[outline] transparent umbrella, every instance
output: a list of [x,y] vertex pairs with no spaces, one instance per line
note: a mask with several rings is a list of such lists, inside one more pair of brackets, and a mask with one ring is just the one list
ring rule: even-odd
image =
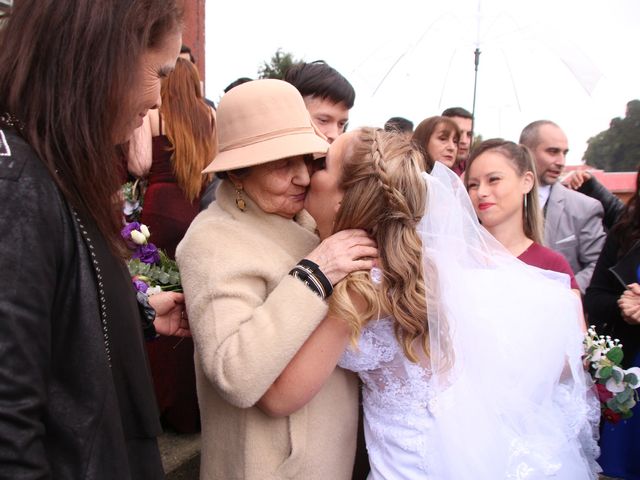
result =
[[355,67],[353,74],[365,77],[370,98],[389,104],[389,110],[404,108],[398,114],[411,115],[415,121],[440,113],[445,107],[460,106],[475,110],[476,131],[485,135],[514,137],[526,122],[551,115],[550,102],[556,102],[558,92],[568,108],[586,104],[602,77],[600,70],[575,41],[564,32],[545,22],[533,6],[526,8],[519,2],[494,1],[490,3],[478,1],[473,8],[457,9],[455,5],[412,24],[403,35],[387,41]]

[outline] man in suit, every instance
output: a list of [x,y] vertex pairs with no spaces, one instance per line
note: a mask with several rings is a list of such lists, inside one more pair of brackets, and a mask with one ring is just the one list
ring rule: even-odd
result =
[[567,188],[558,181],[564,169],[568,145],[567,137],[559,126],[549,120],[540,120],[530,124],[523,129],[520,138],[520,143],[528,147],[532,152],[535,160],[539,184],[540,203],[544,210],[544,239],[546,246],[562,254],[571,266],[583,294],[589,284],[597,260],[604,243],[605,235],[602,224],[603,216],[603,208],[599,202],[587,196]]

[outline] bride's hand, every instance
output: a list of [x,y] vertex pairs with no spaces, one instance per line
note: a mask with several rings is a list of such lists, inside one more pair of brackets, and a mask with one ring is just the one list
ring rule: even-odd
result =
[[350,273],[360,270],[370,270],[374,265],[374,260],[378,255],[375,241],[368,236],[364,230],[352,229],[338,232],[322,241],[306,258],[317,264],[322,272],[334,286],[337,283]]

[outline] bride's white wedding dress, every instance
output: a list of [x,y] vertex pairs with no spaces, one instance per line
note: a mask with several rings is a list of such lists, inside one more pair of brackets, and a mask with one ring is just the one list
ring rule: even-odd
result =
[[370,479],[431,479],[444,480],[551,479],[576,480],[597,478],[597,429],[599,406],[582,366],[582,337],[578,299],[568,288],[568,277],[531,268],[514,258],[478,224],[461,182],[445,168],[435,168],[431,175],[424,174],[428,192],[427,213],[418,227],[422,237],[431,352],[417,363],[409,361],[395,336],[393,318],[370,321],[363,329],[357,345],[346,350],[338,365],[358,373],[362,380],[366,441],[371,467]]

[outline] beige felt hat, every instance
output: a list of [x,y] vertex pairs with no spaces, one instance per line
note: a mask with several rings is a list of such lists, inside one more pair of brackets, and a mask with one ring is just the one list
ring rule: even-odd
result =
[[203,173],[225,171],[262,164],[284,158],[305,154],[326,154],[329,145],[315,130],[300,93],[290,83],[273,79],[263,79],[245,83],[234,88],[222,97],[217,112],[217,127],[219,146],[219,153],[209,165],[204,169]]

